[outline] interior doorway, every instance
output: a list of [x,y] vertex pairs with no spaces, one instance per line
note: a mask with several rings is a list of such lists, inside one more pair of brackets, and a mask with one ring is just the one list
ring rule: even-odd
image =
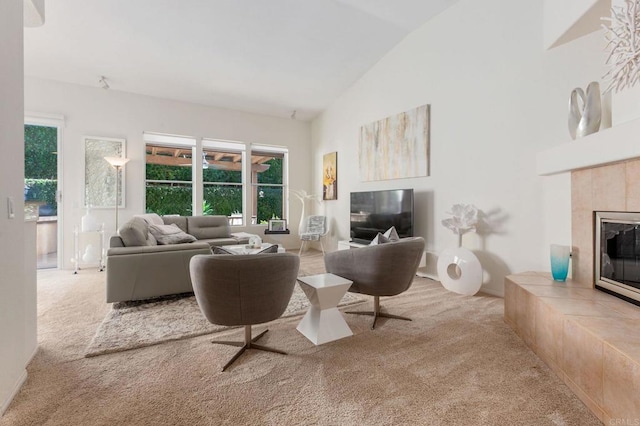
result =
[[36,228],[37,269],[58,268],[60,259],[61,235],[61,212],[59,184],[59,162],[58,155],[60,144],[60,127],[51,123],[44,124],[26,120],[25,129],[25,175],[24,194],[25,204],[30,205],[37,214]]

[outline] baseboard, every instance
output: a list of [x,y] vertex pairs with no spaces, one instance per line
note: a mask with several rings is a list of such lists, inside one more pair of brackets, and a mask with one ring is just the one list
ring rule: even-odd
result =
[[483,286],[482,288],[481,286],[480,292],[488,294],[492,296],[503,298],[504,298],[504,294],[498,290],[487,288]]
[[2,417],[9,406],[15,397],[18,393],[25,382],[27,378],[27,373],[26,368],[16,383],[13,390],[6,401],[3,402],[2,406],[0,406],[0,417]]
[[437,275],[432,274],[425,271],[424,268],[419,268],[417,272],[416,271],[416,276],[417,276],[430,279],[432,280],[439,281],[439,279]]
[[25,369],[31,362],[35,356],[39,348],[39,347],[36,343],[36,345],[33,351],[29,357],[28,358],[25,364]]

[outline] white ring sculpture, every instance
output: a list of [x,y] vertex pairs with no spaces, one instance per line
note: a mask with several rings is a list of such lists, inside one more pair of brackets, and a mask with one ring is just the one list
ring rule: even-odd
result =
[[456,248],[448,248],[442,251],[438,258],[437,267],[438,276],[442,284],[447,290],[460,294],[469,296],[475,294],[479,291],[482,284],[483,273],[481,265],[477,257],[469,250],[462,247]]

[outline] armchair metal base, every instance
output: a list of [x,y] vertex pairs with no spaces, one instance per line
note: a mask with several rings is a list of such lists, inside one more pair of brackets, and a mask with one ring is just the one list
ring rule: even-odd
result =
[[268,329],[264,331],[255,337],[251,338],[251,325],[245,325],[245,338],[244,342],[232,341],[212,341],[213,344],[219,344],[240,347],[240,350],[226,363],[222,369],[223,372],[231,365],[248,349],[253,349],[277,353],[287,355],[287,353],[276,349],[261,345],[253,344],[268,332]]
[[372,331],[375,327],[376,322],[379,317],[395,319],[403,320],[408,321],[412,321],[412,319],[407,317],[396,315],[391,314],[380,311],[380,296],[374,296],[374,311],[345,311],[345,313],[358,315],[362,315],[373,316],[373,321],[371,327]]

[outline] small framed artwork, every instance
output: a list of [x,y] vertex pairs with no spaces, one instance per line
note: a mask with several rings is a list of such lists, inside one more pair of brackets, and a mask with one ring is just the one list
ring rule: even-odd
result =
[[286,231],[287,227],[286,220],[284,219],[270,219],[268,223],[268,231],[275,232],[282,231]]
[[323,155],[323,200],[337,200],[337,151]]

